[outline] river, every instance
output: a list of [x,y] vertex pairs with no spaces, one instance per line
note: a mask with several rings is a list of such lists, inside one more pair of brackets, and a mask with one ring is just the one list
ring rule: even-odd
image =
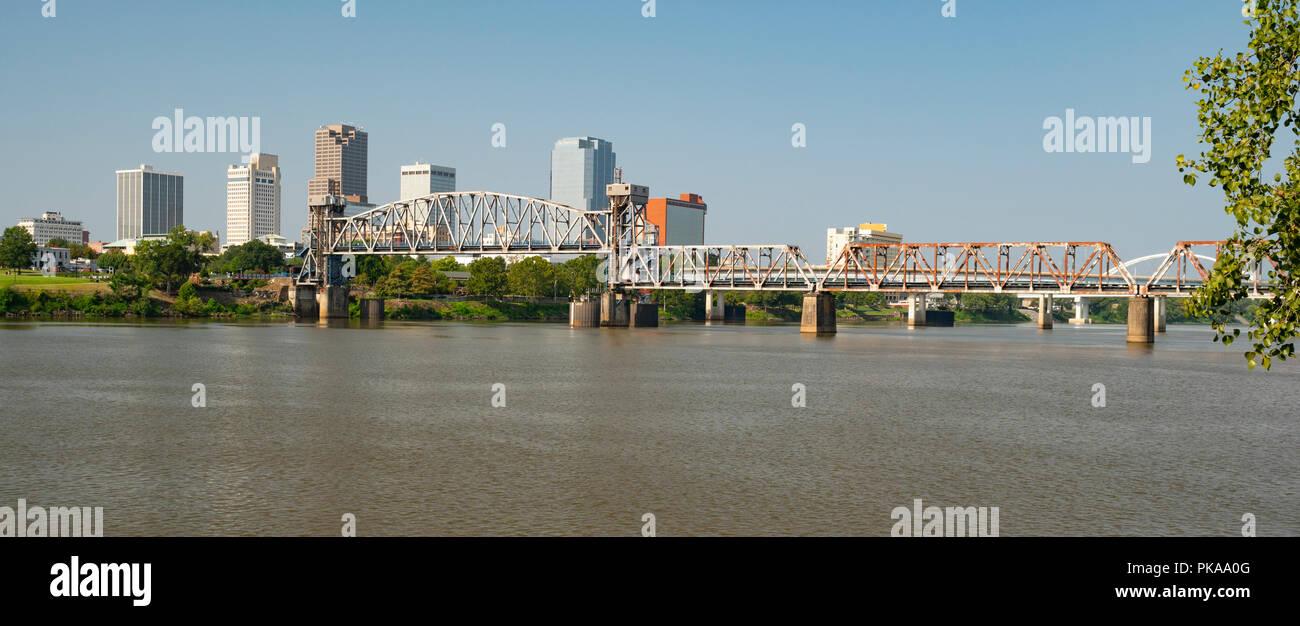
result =
[[[1224,349],[1201,327],[1172,327],[1151,346],[1126,346],[1123,327],[991,325],[914,329],[896,325],[845,326],[833,337],[803,337],[796,326],[670,325],[652,329],[571,329],[561,324],[385,323],[375,328],[352,324],[0,322],[0,505],[103,506],[104,535],[339,535],[343,513],[355,514],[358,535],[640,535],[644,513],[654,513],[657,535],[889,535],[894,507],[914,505],[999,507],[1001,535],[1240,535],[1244,513],[1256,516],[1259,535],[1300,535],[1300,416],[1300,366],[1277,362],[1272,372],[1247,371],[1240,346]],[[792,407],[795,384],[802,385],[806,407]],[[1095,407],[1097,383],[1105,386],[1105,407]]]

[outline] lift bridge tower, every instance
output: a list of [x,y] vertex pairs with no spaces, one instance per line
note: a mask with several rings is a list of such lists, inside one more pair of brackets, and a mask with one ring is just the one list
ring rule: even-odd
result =
[[658,309],[648,302],[641,302],[632,294],[622,293],[621,285],[632,278],[637,272],[650,269],[633,267],[634,255],[628,252],[633,248],[643,245],[658,245],[658,227],[646,219],[646,205],[649,199],[649,187],[621,182],[606,185],[606,194],[609,202],[608,233],[609,254],[607,262],[607,291],[602,295],[600,321],[601,326],[655,326],[658,321]]

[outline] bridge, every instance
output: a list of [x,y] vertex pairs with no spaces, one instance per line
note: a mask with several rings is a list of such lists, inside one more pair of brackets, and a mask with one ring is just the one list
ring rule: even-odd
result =
[[[308,239],[295,302],[301,315],[346,316],[348,268],[357,255],[491,255],[594,254],[607,258],[601,269],[608,288],[599,302],[574,302],[570,309],[572,326],[657,325],[658,310],[636,294],[650,290],[706,291],[706,319],[722,319],[721,291],[735,290],[805,291],[802,330],[822,334],[835,333],[834,292],[873,292],[906,296],[909,325],[925,325],[928,294],[995,293],[1038,299],[1038,327],[1051,329],[1053,298],[1075,298],[1075,323],[1086,323],[1090,297],[1130,297],[1129,341],[1146,343],[1164,329],[1165,297],[1189,297],[1207,278],[1224,241],[1180,241],[1168,252],[1124,261],[1106,241],[850,244],[826,265],[812,265],[797,246],[777,244],[723,245],[659,245],[657,227],[645,218],[648,187],[622,183],[608,185],[609,208],[597,211],[582,210],[535,198],[484,191],[440,193],[392,203],[351,216],[344,215],[345,202],[329,196],[314,198],[310,204]],[[1250,298],[1271,297],[1272,262],[1265,259],[1246,271]],[[1162,261],[1148,276],[1133,275],[1133,266],[1158,259]],[[363,305],[363,312],[382,316],[382,302]]]

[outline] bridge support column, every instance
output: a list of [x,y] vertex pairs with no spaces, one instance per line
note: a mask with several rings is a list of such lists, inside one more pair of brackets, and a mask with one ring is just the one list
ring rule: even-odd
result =
[[619,293],[607,292],[602,294],[601,299],[600,325],[607,327],[629,327],[629,302],[621,297]]
[[386,302],[381,298],[363,298],[360,303],[360,320],[382,321],[385,316],[384,304]]
[[1152,297],[1153,311],[1153,325],[1155,333],[1162,333],[1166,332],[1166,317],[1167,309],[1166,296],[1156,296]]
[[318,291],[317,298],[319,319],[345,319],[349,317],[348,304],[348,296],[349,288],[345,286],[325,285]]
[[312,285],[296,285],[294,293],[293,309],[296,317],[304,319],[315,319],[319,317],[319,307],[316,298],[316,286]]
[[802,307],[801,333],[814,333],[818,335],[830,335],[836,333],[836,303],[834,294],[827,292],[812,292],[804,295]]
[[1069,321],[1070,324],[1088,324],[1092,323],[1089,318],[1090,298],[1079,296],[1075,298],[1074,316]]
[[632,327],[657,327],[659,324],[659,309],[657,304],[653,303],[644,303],[634,300],[630,304],[629,318]]
[[1153,299],[1147,296],[1134,296],[1129,299],[1127,327],[1127,343],[1154,343],[1154,335]]
[[721,321],[725,320],[725,300],[721,291],[709,290],[705,290],[705,317],[706,321]]
[[1053,328],[1054,320],[1052,316],[1053,298],[1051,295],[1038,296],[1038,328],[1049,330]]
[[910,294],[908,297],[908,311],[907,318],[909,327],[926,326],[926,294]]
[[597,301],[572,301],[569,307],[569,325],[573,328],[588,328],[599,327],[601,323],[601,302]]

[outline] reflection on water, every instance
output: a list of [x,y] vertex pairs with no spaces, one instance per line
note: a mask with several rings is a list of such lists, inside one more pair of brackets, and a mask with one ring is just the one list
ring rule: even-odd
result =
[[[387,323],[370,327],[352,324],[190,324],[0,323],[0,505],[104,506],[105,535],[337,535],[343,512],[356,513],[361,535],[553,534],[638,535],[643,512],[655,512],[659,534],[889,534],[891,510],[919,498],[939,506],[998,506],[1002,535],[1234,535],[1245,512],[1257,515],[1260,534],[1300,534],[1297,391],[1300,368],[1283,362],[1268,373],[1246,371],[1240,351],[1211,344],[1207,330],[1173,327],[1153,348],[1126,346],[1123,326],[1062,327],[1042,334],[1030,325],[915,329],[883,325],[844,327],[832,339],[802,336],[795,326],[680,325],[649,329],[573,329],[554,324]],[[807,408],[790,406],[794,383],[807,386]],[[195,382],[206,385],[206,409],[190,406]],[[1096,382],[1106,385],[1106,408],[1091,406]],[[493,384],[504,383],[506,407],[493,407]]]

